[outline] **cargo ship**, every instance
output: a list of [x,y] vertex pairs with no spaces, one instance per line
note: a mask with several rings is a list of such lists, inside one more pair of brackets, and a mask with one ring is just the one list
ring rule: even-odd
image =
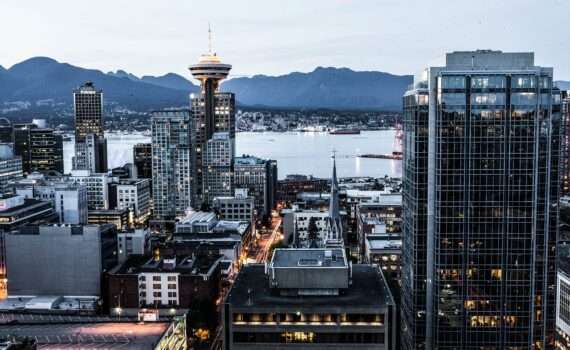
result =
[[403,156],[402,152],[394,151],[390,154],[366,154],[358,155],[358,157],[363,158],[370,158],[383,159],[402,160]]
[[334,135],[357,135],[361,133],[362,132],[358,129],[334,129],[330,131],[329,130],[329,134]]

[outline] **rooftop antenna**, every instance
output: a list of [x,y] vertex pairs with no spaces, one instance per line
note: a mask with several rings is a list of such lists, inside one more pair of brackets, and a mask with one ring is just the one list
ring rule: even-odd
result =
[[210,22],[208,22],[208,53],[211,54],[212,54],[212,34]]

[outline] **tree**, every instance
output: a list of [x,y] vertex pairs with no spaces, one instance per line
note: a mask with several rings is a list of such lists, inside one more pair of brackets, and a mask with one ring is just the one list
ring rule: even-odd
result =
[[308,229],[308,239],[312,241],[317,239],[319,230],[317,224],[317,218],[315,217],[311,217],[309,222]]

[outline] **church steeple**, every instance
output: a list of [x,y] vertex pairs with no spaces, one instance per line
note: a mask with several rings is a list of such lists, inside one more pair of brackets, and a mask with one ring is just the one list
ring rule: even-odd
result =
[[336,156],[333,150],[333,168],[331,182],[331,187],[329,203],[329,231],[326,240],[325,245],[330,246],[335,246],[342,245],[343,239],[343,235],[342,222],[340,216],[339,201],[338,184],[336,168]]

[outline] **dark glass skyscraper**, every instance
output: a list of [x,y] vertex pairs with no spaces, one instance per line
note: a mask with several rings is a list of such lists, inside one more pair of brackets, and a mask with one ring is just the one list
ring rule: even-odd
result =
[[[220,58],[210,48],[209,52],[201,56],[198,63],[189,67],[192,75],[201,82],[201,90],[199,95],[191,98],[192,124],[191,132],[192,152],[192,206],[197,209],[204,204],[210,205],[213,198],[217,196],[227,196],[227,189],[233,193],[234,185],[233,175],[235,158],[235,94],[219,91],[220,82],[227,77],[232,66],[221,62]],[[219,142],[212,141],[214,133],[227,133],[229,148],[231,152],[229,162],[229,176],[219,176],[219,172],[211,165],[219,161],[212,159],[206,160],[206,154],[215,154],[207,151],[208,143],[218,146]],[[216,184],[216,182],[230,180],[228,184]]]
[[429,67],[404,96],[403,230],[402,306],[402,349],[551,349],[554,340],[556,243],[558,228],[560,133],[560,93],[552,85],[553,69],[535,66],[533,53],[503,53],[496,50],[447,53],[445,67]]
[[54,129],[43,128],[39,128],[34,124],[27,123],[23,124],[14,124],[13,130],[14,150],[15,154],[21,157],[22,161],[22,169],[25,175],[34,172],[42,172],[46,173],[53,172],[63,173],[64,169],[63,164],[63,143],[62,136],[54,133]]
[[87,82],[83,85],[74,91],[75,131],[75,156],[73,160],[73,169],[90,170],[95,173],[99,173],[107,171],[107,147],[104,133],[102,116],[103,110],[103,94],[101,90],[96,89],[92,82]]

